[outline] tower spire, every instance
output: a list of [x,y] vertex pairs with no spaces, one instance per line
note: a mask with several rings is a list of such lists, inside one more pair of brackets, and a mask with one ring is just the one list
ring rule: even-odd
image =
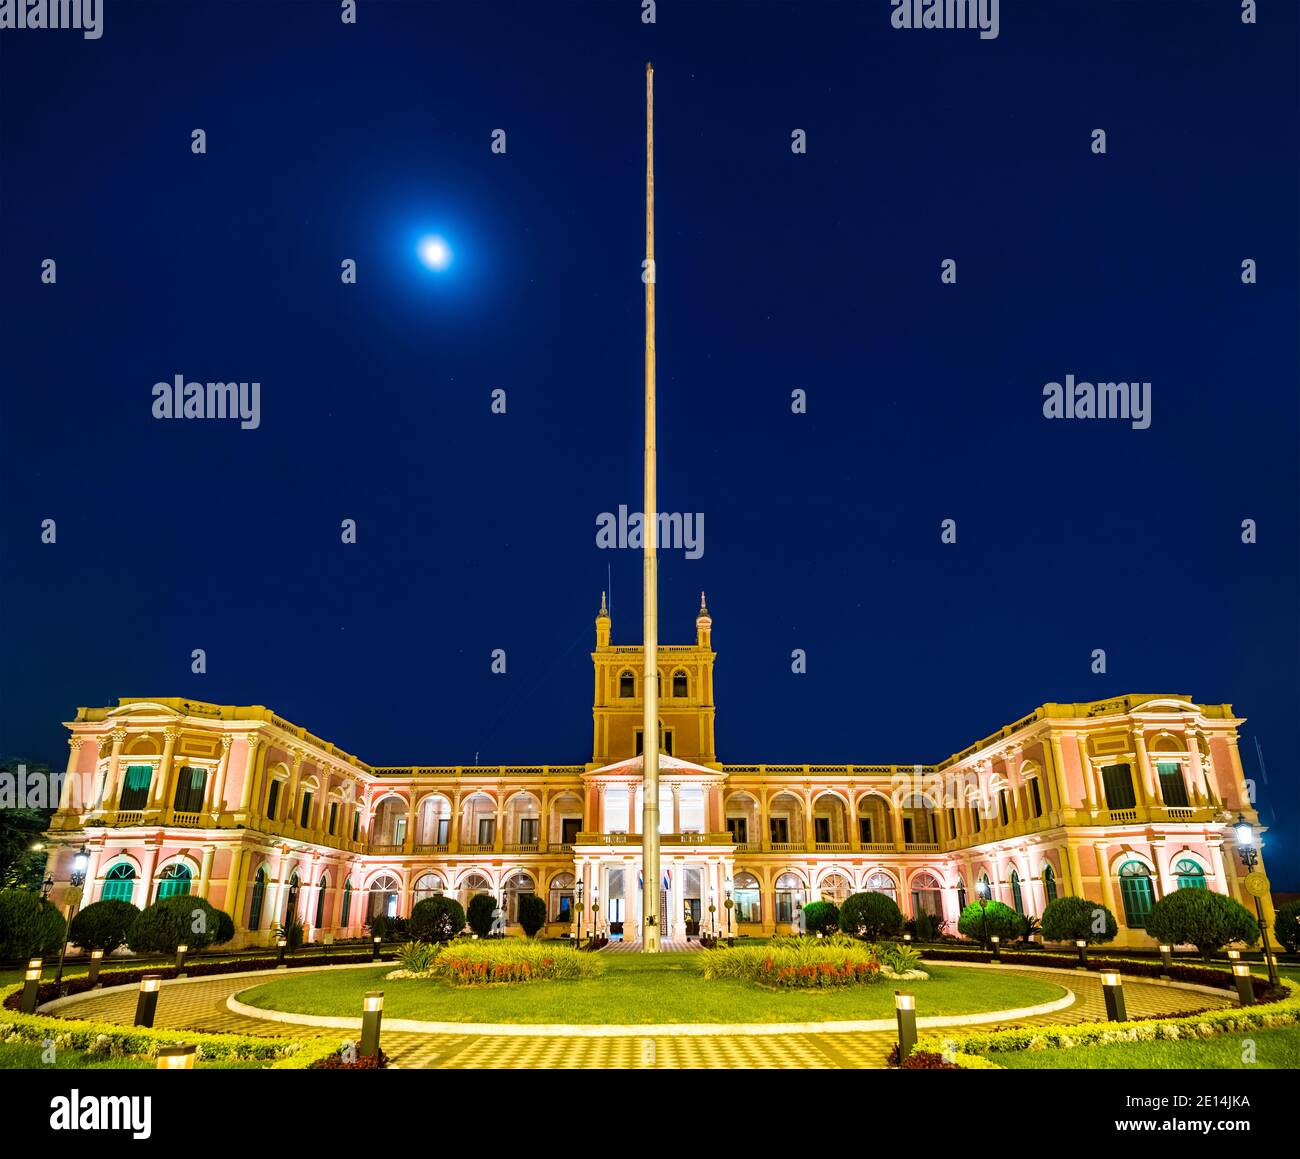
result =
[[642,949],[653,954],[660,951],[660,931],[659,766],[658,676],[657,663],[657,527],[655,377],[655,288],[654,235],[653,118],[653,65],[646,62],[646,251],[642,277],[645,288],[644,476],[643,639],[643,798],[642,843],[643,916]]

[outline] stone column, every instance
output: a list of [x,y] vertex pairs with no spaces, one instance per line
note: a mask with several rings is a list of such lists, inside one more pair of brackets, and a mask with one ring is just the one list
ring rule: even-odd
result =
[[154,899],[154,878],[160,849],[155,845],[151,845],[143,849],[140,854],[142,890],[142,898],[136,903],[143,911]]
[[1163,838],[1154,838],[1149,841],[1151,859],[1156,867],[1155,879],[1158,884],[1159,890],[1156,900],[1167,896],[1176,890],[1177,886],[1170,872],[1168,849],[1166,842]]
[[1058,801],[1058,806],[1062,809],[1073,806],[1069,794],[1060,736],[1055,733],[1049,733],[1049,741],[1048,746],[1051,754],[1053,791]]
[[232,918],[237,930],[244,928],[243,908],[246,891],[247,870],[250,854],[248,850],[241,847],[231,849],[231,860],[226,889],[226,907]]
[[286,797],[284,805],[285,824],[289,826],[296,825],[298,821],[298,796],[302,765],[306,754],[301,750],[293,750],[290,775],[286,788]]
[[253,733],[244,737],[247,747],[245,767],[239,809],[246,821],[254,801],[253,792],[258,770],[257,759],[257,752],[261,739]]
[[1108,843],[1104,842],[1097,842],[1094,847],[1097,864],[1097,869],[1102,895],[1102,902],[1116,917],[1117,924],[1122,924],[1123,915],[1122,911],[1116,911],[1114,893],[1107,857]]
[[680,810],[680,794],[681,786],[677,783],[673,783],[670,787],[672,799],[672,818],[673,824],[672,833],[681,833]]
[[861,852],[861,841],[859,821],[859,801],[855,784],[848,785],[849,793],[849,810],[848,819],[850,852],[855,853]]
[[127,734],[124,729],[116,729],[111,733],[112,747],[105,782],[104,792],[101,807],[104,812],[116,812],[120,798],[122,780],[121,773],[121,760],[122,750]]
[[1185,737],[1188,749],[1191,779],[1196,788],[1198,795],[1205,804],[1214,805],[1218,802],[1209,778],[1205,775],[1196,730],[1189,724],[1185,729]]
[[85,880],[83,886],[83,900],[81,904],[81,908],[100,900],[98,896],[97,883],[99,868],[103,851],[101,846],[88,847],[88,859]]
[[89,795],[80,792],[78,767],[83,738],[74,735],[68,738],[69,752],[63,781],[60,787],[59,803],[58,807],[60,812],[86,811],[86,805],[83,798]]
[[805,823],[804,846],[806,851],[815,851],[815,839],[814,810],[811,789],[804,789],[804,819]]
[[408,854],[414,852],[417,841],[418,810],[416,804],[416,787],[412,784],[408,789],[407,823],[405,837],[403,844],[403,851]]
[[638,831],[636,806],[635,808],[637,787],[635,783],[629,782],[627,787],[628,801],[627,832],[630,836]]
[[210,879],[215,850],[215,845],[205,845],[202,849],[202,854],[197,892],[199,896],[207,899],[210,891]]
[[769,791],[760,786],[758,791],[759,809],[759,822],[760,828],[759,839],[761,851],[770,851],[771,845],[771,832],[769,812]]
[[461,806],[461,789],[458,787],[453,790],[452,813],[449,825],[449,853],[454,854],[459,851],[461,842],[461,830],[463,823],[463,818]]
[[228,772],[230,750],[233,743],[233,737],[228,734],[223,734],[220,739],[222,752],[214,775],[211,782],[211,788],[209,800],[209,809],[213,823],[218,821],[223,810],[225,788]]
[[1068,868],[1068,882],[1062,892],[1081,897],[1085,896],[1083,880],[1078,854],[1078,847],[1067,840],[1065,846],[1065,855],[1062,861],[1062,869]]
[[164,749],[149,797],[148,808],[154,811],[169,810],[171,801],[174,796],[172,781],[175,748],[179,733],[178,728],[170,727],[165,730]]
[[1157,807],[1164,804],[1148,754],[1143,727],[1138,725],[1133,731],[1136,766],[1136,781],[1145,787],[1148,807]]
[[1076,733],[1075,737],[1081,769],[1085,798],[1086,807],[1090,813],[1095,813],[1098,809],[1098,797],[1095,790],[1093,769],[1088,754],[1087,735],[1083,733]]

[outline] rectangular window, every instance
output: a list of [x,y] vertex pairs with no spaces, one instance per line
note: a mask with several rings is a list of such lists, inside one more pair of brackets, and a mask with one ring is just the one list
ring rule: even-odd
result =
[[1008,794],[1006,789],[1001,789],[998,794],[999,812],[1000,821],[1002,825],[1007,825],[1009,821],[1009,811]]
[[136,811],[144,809],[148,801],[149,791],[152,778],[152,765],[134,765],[127,768],[118,809],[125,811]]
[[535,818],[528,818],[520,820],[520,843],[525,845],[538,844],[539,820]]
[[183,767],[178,770],[174,806],[174,811],[182,813],[199,813],[203,808],[207,771],[201,768]]
[[580,831],[582,821],[581,818],[570,817],[561,819],[561,839],[563,844],[571,845],[576,842],[577,836]]
[[272,780],[269,788],[267,808],[267,817],[272,820],[276,819],[277,810],[281,783],[279,780]]
[[354,811],[352,827],[352,841],[355,842],[359,841],[360,809]]
[[947,808],[948,824],[951,839],[957,839],[957,824],[956,811],[954,807]]
[[1103,766],[1102,771],[1106,805],[1109,810],[1122,810],[1136,808],[1136,800],[1129,766],[1125,764]]
[[783,817],[771,817],[769,821],[771,843],[789,843],[789,826],[788,819]]
[[815,841],[821,843],[829,843],[831,840],[831,834],[830,819],[825,817],[814,817]]
[[1177,807],[1188,807],[1190,803],[1180,761],[1162,761],[1157,763],[1162,799],[1166,806]]
[[641,755],[643,751],[643,731],[639,729],[634,732],[635,744],[635,755]]
[[862,844],[871,844],[873,839],[872,836],[872,819],[869,817],[859,817],[859,839]]
[[912,817],[903,817],[903,833],[904,843],[909,845],[914,842],[914,823]]
[[312,793],[309,791],[303,793],[299,823],[301,828],[307,828],[311,819]]
[[1029,785],[1032,809],[1035,818],[1041,817],[1043,812],[1042,803],[1038,779],[1035,778],[1029,781]]
[[330,805],[328,827],[328,833],[332,836],[336,833],[338,813],[339,807],[338,802],[331,802]]
[[443,817],[437,820],[436,831],[436,843],[440,845],[447,845],[449,841],[449,818]]
[[743,845],[748,843],[747,828],[747,818],[742,817],[738,818],[727,818],[727,826],[733,844]]
[[495,818],[487,817],[480,817],[478,820],[478,836],[477,840],[479,845],[491,845],[494,841]]
[[981,818],[979,806],[972,806],[970,809],[972,824],[972,831],[976,833],[980,832],[981,826]]

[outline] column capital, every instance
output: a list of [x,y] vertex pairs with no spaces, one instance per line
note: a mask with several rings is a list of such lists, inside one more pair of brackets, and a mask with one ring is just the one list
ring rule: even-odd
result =
[[115,747],[119,746],[123,744],[128,734],[126,729],[119,728],[111,731],[110,737]]
[[76,752],[80,750],[84,742],[84,737],[77,735],[73,735],[67,738],[67,742],[72,751]]

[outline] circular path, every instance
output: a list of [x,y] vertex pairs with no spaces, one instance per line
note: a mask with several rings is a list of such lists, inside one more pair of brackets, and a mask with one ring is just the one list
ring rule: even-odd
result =
[[[474,1034],[468,1023],[465,1033],[429,1034],[385,1031],[381,1041],[394,1066],[405,1068],[532,1069],[613,1068],[714,1069],[721,1068],[770,1069],[881,1068],[896,1037],[893,1031],[838,1033],[819,1032],[760,1036],[721,1034],[704,1037],[680,1037],[652,1034],[629,1037],[496,1037]],[[246,977],[228,975],[162,988],[155,1019],[158,1028],[277,1037],[311,1037],[322,1033],[315,1028],[255,1019],[231,1012],[226,1005],[228,997],[257,983]],[[1220,998],[1200,991],[1127,979],[1124,988],[1129,1017],[1179,1013],[1232,1005],[1230,994]],[[1061,1011],[1018,1020],[1009,1019],[1005,1026],[1104,1021],[1106,1016],[1100,981],[1094,972],[1054,978],[1075,993],[1077,1001]],[[67,1004],[59,1013],[72,1018],[131,1024],[138,995],[135,986],[108,989]],[[1003,968],[1006,975],[1043,978],[1043,972]],[[345,1039],[348,1032],[334,1031],[324,1033]]]

